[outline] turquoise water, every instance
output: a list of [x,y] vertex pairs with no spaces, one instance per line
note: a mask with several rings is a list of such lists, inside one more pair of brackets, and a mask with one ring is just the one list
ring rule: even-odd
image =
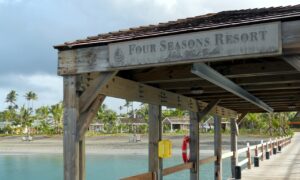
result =
[[[61,155],[0,155],[0,180],[63,180],[63,159]],[[112,180],[147,172],[148,163],[147,156],[123,155],[106,156],[104,155],[87,155],[86,170],[87,180]],[[213,179],[213,170],[214,172],[213,164],[207,164],[200,167],[200,178],[207,180]],[[189,179],[189,171],[187,170],[163,177],[167,180],[180,180]],[[164,167],[168,167],[182,163],[181,156],[175,156],[171,158],[164,160]],[[230,162],[228,158],[223,161],[223,179],[227,179],[230,175]]]

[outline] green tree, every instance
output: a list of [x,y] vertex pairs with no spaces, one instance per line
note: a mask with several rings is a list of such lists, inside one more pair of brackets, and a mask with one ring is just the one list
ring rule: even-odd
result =
[[[31,91],[28,92],[24,95],[26,96],[24,96],[28,103],[28,106],[26,107],[31,108],[32,111],[33,109],[33,101],[36,101],[38,98],[37,94],[35,92]],[[31,101],[31,105],[29,105],[30,103]]]
[[15,90],[12,90],[7,94],[6,98],[6,102],[9,103],[8,109],[17,109],[18,107],[16,103],[18,94],[17,94]]
[[117,130],[116,124],[117,116],[116,112],[112,111],[114,110],[107,109],[106,105],[104,103],[99,109],[97,113],[97,119],[102,121],[104,124],[104,128],[107,133],[115,133]]
[[20,109],[20,111],[19,116],[22,127],[27,129],[27,136],[31,135],[30,134],[30,130],[29,130],[31,127],[33,121],[32,112],[31,110],[27,108],[23,105]]
[[[126,107],[127,112],[127,116],[130,116],[131,113],[131,116],[134,112],[133,107],[133,102],[131,101],[126,100],[124,105],[122,106]],[[129,109],[131,106],[131,112]]]
[[42,106],[38,108],[35,110],[35,111],[37,118],[41,120],[45,120],[49,117],[50,111],[48,106]]
[[136,114],[138,118],[142,118],[143,119],[147,122],[148,122],[149,111],[149,107],[148,104],[143,104],[145,103],[141,104],[139,109],[136,110]]
[[43,132],[47,134],[49,134],[51,128],[49,122],[48,124],[47,120],[50,114],[50,108],[47,106],[43,106],[39,107],[39,108],[35,110],[36,118],[40,120],[41,122],[40,126],[38,128]]
[[186,115],[187,113],[188,115],[187,111],[182,110],[175,108],[175,109],[173,108],[171,109],[167,109],[162,111],[163,118],[168,117],[182,117]]
[[10,121],[16,124],[16,123],[20,123],[18,122],[17,113],[18,105],[16,103],[18,94],[17,93],[15,90],[12,90],[7,94],[5,102],[9,104],[7,109],[9,110],[4,111],[4,117],[6,121],[7,125],[9,120]]
[[54,121],[54,125],[56,129],[56,133],[60,133],[60,131],[61,131],[63,127],[62,127],[63,111],[63,106],[61,102],[57,104],[51,106],[49,110],[51,115],[52,115]]

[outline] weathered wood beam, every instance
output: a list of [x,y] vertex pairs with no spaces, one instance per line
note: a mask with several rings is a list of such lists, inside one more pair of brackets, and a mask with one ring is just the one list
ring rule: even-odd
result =
[[188,169],[194,168],[193,167],[193,163],[189,162],[187,163],[185,163],[177,165],[163,169],[163,176],[167,176],[167,175],[175,173],[181,171]]
[[[218,65],[220,64],[211,63],[211,65],[214,69],[222,74],[226,77],[231,79],[233,78],[260,77],[267,76],[282,75],[295,74],[300,73],[280,59],[274,59],[269,59],[257,61],[247,61],[244,63],[231,64],[233,63],[224,64]],[[144,71],[136,72],[138,71],[128,72],[125,73],[129,73],[133,80],[138,81],[144,83],[163,83],[174,82],[202,80],[199,77],[189,72],[193,65],[179,65],[181,66],[160,67],[156,67],[155,69],[148,71]]]
[[198,120],[200,121],[214,109],[221,100],[220,99],[216,99],[218,100],[215,100],[209,103],[204,109],[199,111],[199,118]]
[[149,173],[145,173],[141,174],[128,177],[122,178],[119,180],[155,180],[155,175],[151,172],[147,172]]
[[[264,85],[254,85],[256,86],[251,85],[247,86],[243,86],[243,89],[247,90],[250,94],[251,91],[254,95],[254,93],[252,92],[259,91],[284,90],[295,90],[300,89],[300,83],[285,83],[287,84],[282,84]],[[223,93],[227,91],[225,91],[219,87],[214,86],[216,87],[209,86],[211,87],[204,87],[206,86],[200,88],[204,91],[202,92],[219,93]],[[195,95],[191,89],[183,89],[185,90],[180,89],[179,90],[175,90],[171,91],[180,94],[189,95],[187,96]]]
[[[138,44],[134,41],[128,41],[112,43],[106,46],[90,47],[80,48],[72,50],[65,50],[59,52],[58,72],[60,75],[73,74],[92,72],[143,68],[148,67],[156,67],[166,65],[166,66],[179,64],[199,62],[228,61],[236,59],[243,59],[270,56],[275,57],[282,54],[281,31],[281,22],[271,22],[267,23],[264,23],[223,28],[217,29],[213,31],[202,31],[178,34],[169,36],[151,37],[144,39],[140,39]],[[258,28],[262,31],[267,31],[264,37],[250,43],[243,43],[238,40],[234,46],[229,46],[225,43],[215,44],[216,38],[216,33],[221,34],[225,39],[225,34],[228,35],[241,34],[241,32],[258,32]],[[183,47],[179,49],[168,50],[168,43],[162,46],[161,42],[174,42],[178,41],[180,45],[184,42],[183,39],[188,40],[195,40],[199,37],[206,37],[210,44],[203,50],[202,46],[192,48],[192,49]],[[148,47],[152,50],[147,51],[143,51],[143,47]],[[180,56],[175,57],[171,54],[180,52]],[[190,53],[190,50],[199,51],[199,53]],[[251,51],[245,51],[245,49],[251,49]],[[217,48],[218,53],[215,53]]]
[[298,111],[293,118],[294,119],[300,118],[300,112]]
[[[266,85],[281,84],[296,83],[300,83],[300,72],[295,74],[281,75],[270,76],[250,77],[232,78],[231,80],[240,86],[249,86]],[[172,82],[154,84],[150,84],[162,89],[169,90],[186,89],[190,89],[193,87],[211,87],[214,85],[204,80],[186,80],[188,81]]]
[[190,158],[189,162],[192,162],[193,164],[193,168],[190,169],[190,180],[199,180],[199,122],[200,120],[199,113],[195,112],[190,112],[190,145],[189,149],[190,153]]
[[78,103],[78,97],[76,93],[76,76],[65,76],[64,79],[64,130],[63,145],[64,167],[64,180],[79,180],[79,176],[84,169],[80,169],[79,162],[79,142],[76,137],[77,129],[77,123],[79,118]]
[[209,81],[238,96],[250,102],[267,111],[267,112],[271,112],[274,110],[262,101],[251,94],[225,77],[219,73],[203,63],[198,63],[193,65],[192,72],[193,73]]
[[[198,106],[202,111],[206,107],[208,103],[202,101],[198,101],[194,99],[174,93],[163,90],[143,84],[133,81],[125,79],[118,77],[113,77],[108,83],[99,93],[108,96],[127,99],[127,100],[148,103],[156,105],[160,105],[164,106],[177,108],[195,112],[199,111]],[[211,111],[212,114],[217,114],[224,117],[236,117],[237,113],[229,109],[224,108],[219,106],[215,106]]]
[[295,55],[299,54],[300,50],[300,20],[296,20],[294,21],[290,21],[282,22],[282,41],[283,53],[286,55]]
[[242,115],[241,113],[236,121],[237,124],[240,125],[244,119],[245,117],[248,113],[242,113]]
[[[156,67],[164,65],[173,65],[177,64],[199,62],[200,59],[203,62],[209,62],[213,61],[220,60],[226,61],[234,59],[241,59],[257,57],[270,56],[270,54],[256,53],[252,54],[244,53],[240,54],[239,49],[236,49],[235,52],[239,52],[240,56],[225,53],[223,57],[201,57],[200,56],[198,60],[197,57],[181,59],[176,58],[164,60],[160,58],[160,59],[153,60],[147,61],[143,60],[139,61],[132,61],[125,58],[124,52],[118,54],[122,54],[116,58],[121,58],[118,62],[114,62],[114,58],[112,50],[107,44],[106,46],[88,47],[70,50],[59,51],[58,55],[59,57],[58,70],[58,74],[62,75],[104,71],[115,70],[120,70],[136,68],[152,67]],[[276,48],[278,48],[278,52],[272,55],[274,56],[281,54],[281,50],[280,46],[282,46],[283,51],[284,55],[299,54],[300,44],[300,35],[299,20],[284,22],[274,25],[279,28],[272,28],[271,32],[272,31],[279,31],[276,33],[268,33],[268,35],[272,35],[273,38],[268,39],[272,41],[276,40],[280,41],[279,38],[281,34],[282,40],[282,44],[278,42],[276,43],[269,43],[273,45],[276,44]],[[228,28],[224,28],[217,31],[223,32],[228,31]],[[156,38],[148,38],[141,41],[147,41]],[[187,34],[176,35],[179,36],[185,36],[191,33],[185,33]],[[147,56],[151,59],[159,56]],[[213,56],[217,54],[212,53],[208,56]],[[202,31],[198,33],[210,33],[208,32]],[[164,36],[163,38],[170,38],[170,36]],[[245,26],[242,26],[238,28],[245,28]],[[114,44],[111,46],[116,46],[119,44]],[[111,56],[109,56],[109,51],[111,51]],[[142,60],[146,56],[141,56]],[[254,26],[262,26],[261,24]],[[182,56],[186,53],[182,52]],[[282,31],[280,35],[279,34],[281,29]],[[129,49],[128,46],[125,50]],[[228,48],[225,45],[224,48]],[[123,64],[126,62],[127,64]]]
[[298,71],[300,71],[300,57],[299,55],[296,55],[292,56],[284,56],[283,59],[287,62]]
[[95,99],[98,95],[102,88],[105,87],[105,86],[110,79],[114,77],[117,72],[115,71],[113,72],[103,72],[92,81],[94,82],[91,82],[89,87],[81,94],[79,101],[79,107],[80,113],[81,113],[87,110],[87,109]]
[[79,175],[79,180],[85,180],[86,178],[86,158],[85,143],[85,137],[84,137],[80,140],[79,141],[79,170],[80,168]]
[[231,151],[233,152],[233,156],[231,156],[231,172],[232,178],[233,178],[237,177],[235,175],[235,167],[236,167],[238,162],[237,145],[238,126],[236,120],[233,118],[230,119],[231,133]]
[[[269,100],[280,100],[293,99],[297,99],[297,96],[298,98],[300,94],[300,90],[299,92],[289,93],[283,94],[281,93],[260,95],[254,94],[254,95],[262,100],[267,102]],[[217,95],[213,96],[209,95],[211,96],[204,96],[194,97],[197,99],[201,99],[206,101],[210,101],[214,100],[218,98],[222,99],[222,103],[229,103],[234,101],[235,102],[247,102],[239,97],[232,95]]]
[[[300,95],[300,91],[292,89],[293,90],[282,90],[258,91],[248,91],[258,97],[268,97],[275,96],[280,95],[278,96],[293,95]],[[225,92],[221,94],[215,93],[206,92],[208,93],[204,93],[200,95],[195,95],[191,97],[202,99],[216,99],[216,97],[217,97],[223,100],[233,98],[238,98],[238,97],[229,92]]]
[[94,119],[99,109],[99,108],[105,99],[105,96],[103,95],[98,94],[98,95],[92,103],[86,112],[84,112],[81,114],[80,115],[79,120],[77,124],[77,138],[81,140],[82,138],[83,140],[84,135],[93,119]]
[[215,162],[215,166],[214,167],[215,171],[214,176],[215,174],[214,179],[217,180],[222,180],[222,140],[221,123],[221,118],[217,116],[214,116],[214,154],[217,158]]
[[159,141],[161,141],[162,137],[162,127],[161,110],[161,106],[157,105],[149,104],[149,152],[148,156],[149,168],[149,172],[153,172],[156,176],[156,180],[162,180],[163,176],[163,171],[162,173],[163,167],[163,162],[161,157],[160,159],[158,152],[159,152],[158,145]]

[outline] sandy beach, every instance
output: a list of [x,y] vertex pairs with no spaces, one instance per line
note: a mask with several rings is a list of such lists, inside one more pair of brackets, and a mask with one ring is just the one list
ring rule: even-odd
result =
[[[57,154],[62,154],[63,150],[63,145],[62,136],[34,136],[31,142],[26,141],[22,141],[21,136],[9,136],[7,137],[0,137],[0,154],[34,154],[38,153]],[[148,138],[145,134],[141,136],[141,141],[134,143],[129,141],[130,135],[126,135],[124,136],[100,136],[86,137],[86,153],[89,154],[139,154],[143,155],[148,153]],[[213,134],[200,134],[200,152],[203,156],[207,156],[213,154]],[[174,135],[172,136],[164,136],[163,139],[171,139],[173,146],[173,154],[181,154],[181,146],[183,135]],[[250,144],[255,144],[259,143],[263,139],[267,139],[264,137],[251,137],[239,136],[238,141],[239,147],[245,147],[247,142],[250,142]],[[224,153],[230,149],[230,139],[229,135],[223,135],[222,146]]]

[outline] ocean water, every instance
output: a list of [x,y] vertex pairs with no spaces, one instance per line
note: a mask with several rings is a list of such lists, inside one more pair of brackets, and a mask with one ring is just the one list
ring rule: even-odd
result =
[[[34,155],[20,155],[0,155],[0,180],[63,180],[63,159],[62,155],[46,155],[42,154]],[[103,155],[87,155],[86,162],[86,170],[87,180],[112,180],[147,172],[148,163],[147,156],[139,155],[115,155],[111,156]],[[207,164],[200,167],[200,179],[211,180],[213,179],[213,173],[214,169],[213,164]],[[164,179],[169,180],[182,180],[189,179],[189,171],[185,170],[168,176],[165,176]],[[180,156],[173,156],[172,158],[166,159],[163,161],[164,167],[180,164],[182,161]],[[223,162],[223,179],[230,177],[230,160],[226,158]]]

